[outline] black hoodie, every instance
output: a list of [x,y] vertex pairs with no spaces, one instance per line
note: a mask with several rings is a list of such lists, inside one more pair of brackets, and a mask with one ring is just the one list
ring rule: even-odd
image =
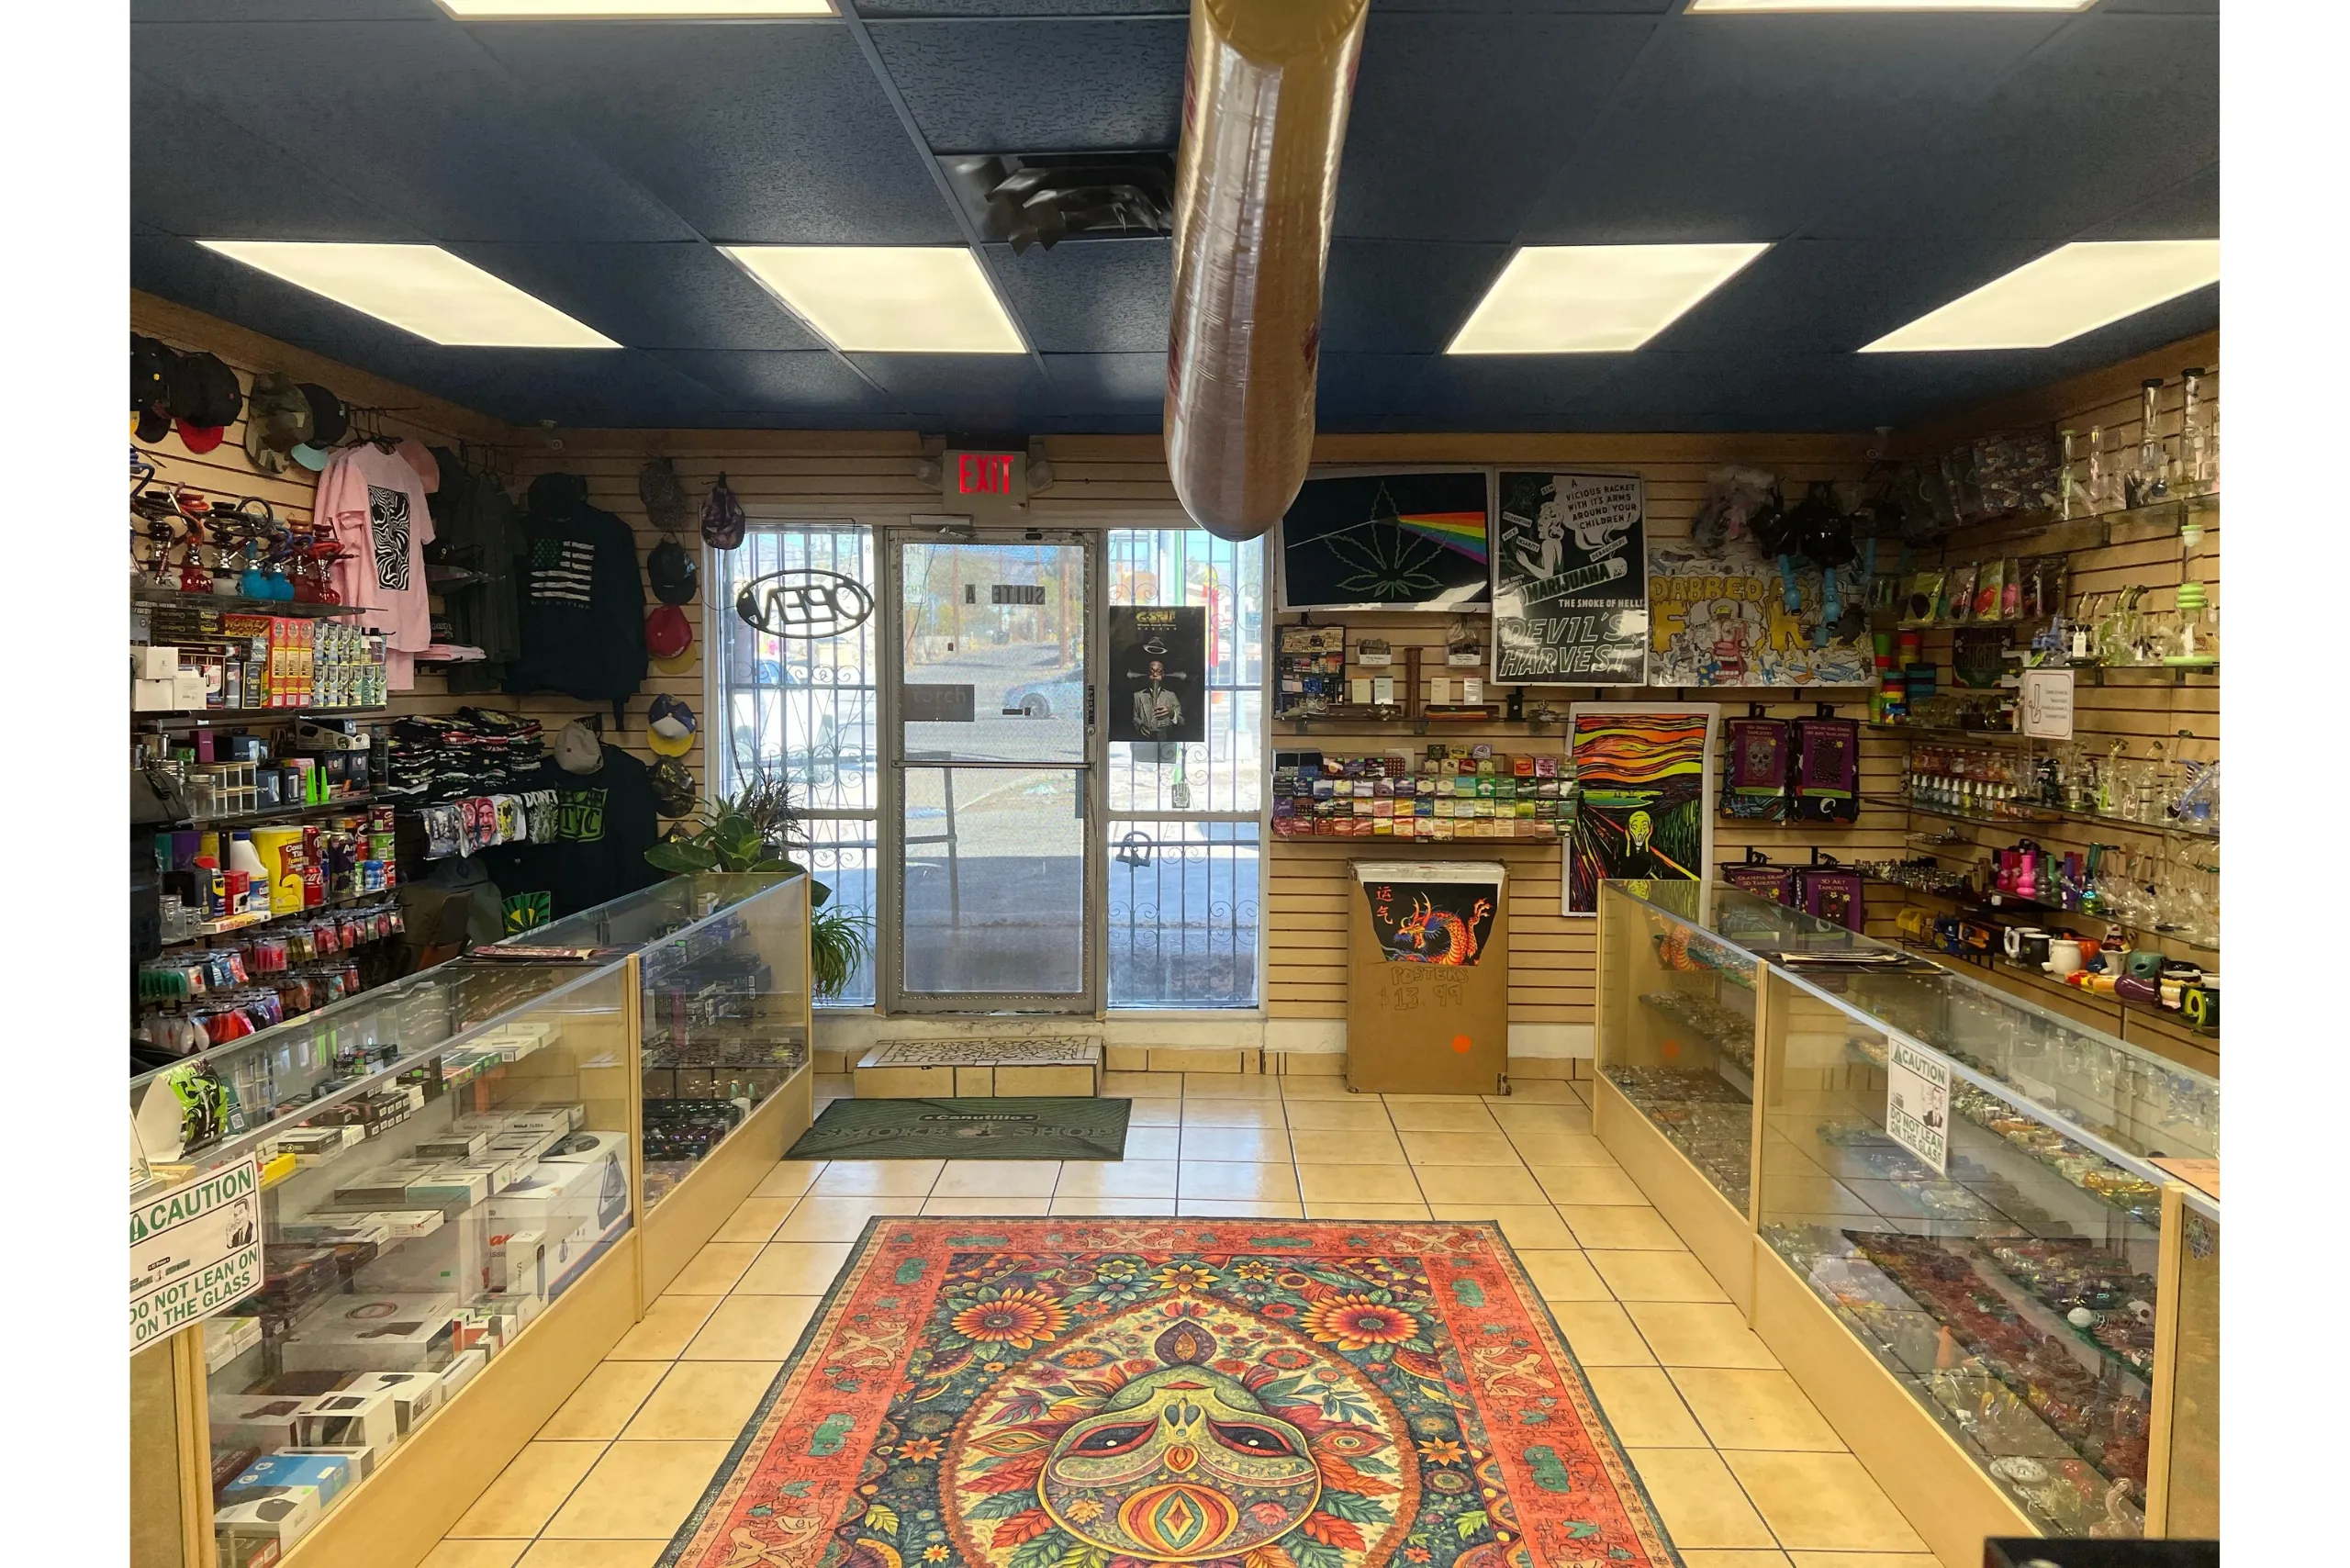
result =
[[532,481],[524,525],[524,563],[519,609],[520,652],[505,684],[508,693],[555,691],[577,698],[622,703],[639,689],[646,671],[643,587],[632,531],[619,517],[586,503],[586,479],[572,474],[548,473]]

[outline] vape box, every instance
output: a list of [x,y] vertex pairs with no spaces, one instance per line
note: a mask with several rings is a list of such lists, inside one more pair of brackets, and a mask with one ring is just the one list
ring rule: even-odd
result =
[[444,1134],[420,1141],[413,1151],[418,1157],[462,1162],[476,1160],[485,1153],[488,1140],[488,1133],[482,1131],[460,1133],[453,1129]]
[[543,1299],[548,1291],[547,1253],[543,1234],[534,1229],[520,1229],[500,1235],[492,1227],[490,1289],[509,1296],[533,1296]]
[[608,1157],[621,1160],[627,1157],[624,1135],[604,1131],[577,1131],[566,1135],[540,1157],[543,1161],[564,1163],[584,1163]]
[[264,1455],[232,1481],[220,1495],[219,1503],[229,1506],[258,1501],[265,1497],[285,1495],[306,1488],[315,1493],[320,1511],[331,1506],[355,1477],[355,1466],[345,1457],[311,1454],[290,1455],[282,1452]]
[[208,1400],[208,1414],[213,1441],[217,1446],[236,1448],[252,1447],[267,1451],[300,1445],[300,1434],[297,1416],[307,1400],[303,1397],[284,1395],[212,1394]]
[[436,1231],[444,1224],[444,1215],[437,1208],[417,1210],[400,1209],[334,1215],[332,1218],[352,1228],[364,1227],[381,1231],[386,1240],[414,1239]]
[[338,1205],[354,1208],[408,1208],[422,1206],[408,1196],[409,1186],[429,1177],[435,1167],[430,1160],[399,1160],[387,1165],[349,1185],[336,1188],[333,1196]]
[[261,1320],[252,1316],[220,1316],[205,1320],[203,1327],[207,1372],[216,1372],[261,1343]]
[[150,646],[135,645],[130,648],[133,678],[139,680],[169,680],[175,678],[179,662],[179,650],[173,646]]
[[441,1403],[444,1406],[486,1367],[488,1358],[487,1350],[476,1348],[465,1350],[454,1357],[440,1375]]
[[216,1509],[213,1518],[221,1568],[262,1568],[274,1562],[317,1524],[322,1512],[315,1489],[302,1488],[290,1495],[265,1498]]
[[349,1386],[355,1391],[383,1393],[392,1400],[398,1436],[405,1438],[438,1409],[442,1394],[439,1373],[420,1372],[379,1372],[359,1374]]
[[295,1155],[301,1163],[307,1166],[341,1153],[347,1145],[344,1127],[296,1128],[277,1136],[274,1141],[279,1150]]
[[435,1348],[447,1338],[458,1306],[456,1297],[440,1293],[388,1293],[377,1295],[343,1297],[305,1323],[300,1337],[287,1339],[281,1348],[282,1364],[291,1370],[338,1368],[358,1371],[420,1371]]
[[628,1212],[626,1174],[617,1156],[608,1150],[588,1162],[543,1161],[512,1188],[490,1200],[488,1214],[492,1234],[534,1230],[543,1236],[552,1290],[560,1287],[584,1262],[591,1250]]
[[306,1448],[280,1450],[281,1455],[286,1457],[322,1456],[344,1459],[352,1465],[351,1484],[354,1485],[370,1478],[374,1473],[378,1457],[377,1450],[355,1447],[315,1446]]
[[304,1446],[359,1447],[387,1451],[401,1433],[394,1396],[387,1391],[361,1389],[355,1386],[315,1397],[297,1415]]
[[431,1170],[406,1186],[406,1202],[414,1206],[437,1205],[445,1210],[460,1207],[470,1208],[490,1197],[490,1169],[440,1166]]

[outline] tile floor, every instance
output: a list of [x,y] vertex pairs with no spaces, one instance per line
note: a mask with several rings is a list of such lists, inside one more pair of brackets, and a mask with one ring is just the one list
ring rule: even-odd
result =
[[[1496,1219],[1557,1318],[1689,1568],[1935,1568],[1922,1542],[1592,1133],[1583,1084],[1526,1081],[1511,1098],[1351,1096],[1337,1079],[1113,1072],[1103,1092],[1135,1100],[1125,1160],[1115,1163],[886,1161],[780,1164],[427,1559],[426,1568],[650,1568],[720,1463],[871,1215],[1187,1214],[1295,1217]],[[819,1103],[848,1092],[847,1079],[819,1078]]]

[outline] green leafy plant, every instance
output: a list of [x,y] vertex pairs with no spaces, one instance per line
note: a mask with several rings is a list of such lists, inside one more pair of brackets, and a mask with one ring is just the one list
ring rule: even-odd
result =
[[813,911],[811,917],[810,936],[815,995],[820,999],[836,997],[846,988],[871,950],[870,924],[866,915],[838,908]]
[[744,796],[722,797],[677,824],[668,834],[645,852],[647,861],[660,870],[675,873],[722,871],[789,873],[804,869],[790,858],[787,823],[774,823],[744,809]]

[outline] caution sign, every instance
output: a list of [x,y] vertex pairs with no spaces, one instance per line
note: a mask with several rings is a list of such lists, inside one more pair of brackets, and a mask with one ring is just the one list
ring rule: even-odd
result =
[[218,1313],[259,1290],[263,1280],[258,1164],[252,1156],[165,1194],[134,1203],[130,1212],[130,1347],[133,1350]]

